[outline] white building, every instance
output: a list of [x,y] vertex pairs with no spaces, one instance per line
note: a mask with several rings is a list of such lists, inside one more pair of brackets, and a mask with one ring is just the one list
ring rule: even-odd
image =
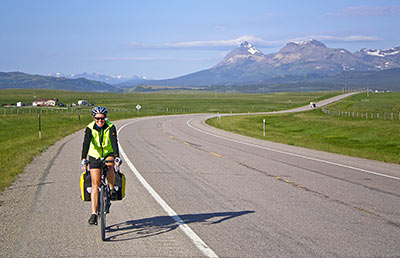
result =
[[56,106],[58,101],[58,99],[37,99],[33,101],[32,106]]

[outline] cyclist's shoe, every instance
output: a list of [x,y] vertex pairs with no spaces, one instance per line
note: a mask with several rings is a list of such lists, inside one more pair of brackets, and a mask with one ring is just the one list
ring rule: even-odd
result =
[[114,188],[110,190],[110,194],[111,200],[117,200],[117,192]]
[[97,216],[96,214],[92,214],[88,221],[89,224],[92,225],[97,225],[98,221],[97,223]]

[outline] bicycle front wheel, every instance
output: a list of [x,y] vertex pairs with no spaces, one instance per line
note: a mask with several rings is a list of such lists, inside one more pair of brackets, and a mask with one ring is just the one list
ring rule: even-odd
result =
[[101,228],[101,238],[104,242],[105,241],[106,231],[106,207],[105,209],[106,201],[106,197],[107,199],[106,193],[107,195],[106,190],[104,185],[102,185],[100,189],[100,194],[99,198],[100,202],[100,216],[101,224],[100,222]]

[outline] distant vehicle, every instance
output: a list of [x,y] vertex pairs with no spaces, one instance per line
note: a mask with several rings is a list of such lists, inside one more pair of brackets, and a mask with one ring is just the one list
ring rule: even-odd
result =
[[65,104],[61,102],[62,103],[59,103],[60,108],[61,107],[65,107]]
[[86,100],[78,100],[78,103],[76,103],[80,106],[88,105],[88,101]]
[[317,105],[313,102],[310,102],[310,106],[311,108],[315,108],[316,106]]

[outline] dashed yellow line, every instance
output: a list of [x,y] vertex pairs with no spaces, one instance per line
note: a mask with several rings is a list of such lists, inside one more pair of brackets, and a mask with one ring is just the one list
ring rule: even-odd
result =
[[184,142],[185,145],[190,146],[190,144],[186,142]]
[[174,139],[174,136],[170,135],[169,137],[172,139]]
[[213,152],[211,152],[209,153],[217,157],[222,158],[222,155],[217,154]]

